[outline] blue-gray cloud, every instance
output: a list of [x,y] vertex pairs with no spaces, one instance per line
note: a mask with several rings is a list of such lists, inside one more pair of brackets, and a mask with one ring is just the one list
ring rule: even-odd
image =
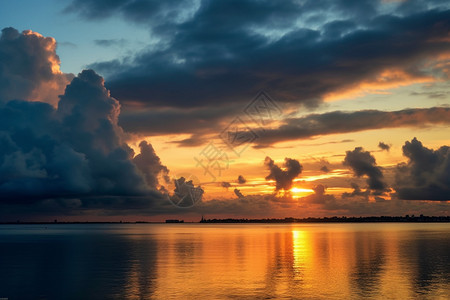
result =
[[405,127],[422,127],[437,124],[450,124],[450,107],[433,107],[431,108],[426,108],[406,109],[395,111],[363,110],[351,112],[337,111],[320,114],[311,114],[304,117],[296,118],[286,118],[278,128],[272,129],[267,129],[263,135],[255,141],[255,147],[260,148],[266,147],[279,142],[309,138],[322,135],[345,133],[375,129]]
[[[48,99],[48,103],[27,101],[34,91],[47,88],[47,83],[57,82],[61,79],[69,76],[51,68],[58,64],[54,46],[54,40],[29,31],[20,34],[13,28],[4,29],[0,40],[0,77],[5,77],[11,85],[1,85],[0,90],[0,203],[2,214],[11,213],[15,210],[25,212],[35,209],[43,214],[45,210],[62,213],[87,210],[146,209],[160,204],[162,196],[159,190],[159,176],[167,180],[168,170],[161,162],[151,145],[144,141],[140,143],[140,154],[136,155],[125,142],[127,135],[118,124],[120,105],[118,101],[110,96],[109,91],[105,88],[103,78],[91,70],[84,70],[68,84],[59,99]],[[25,60],[22,67],[19,63],[18,56]],[[49,103],[57,103],[57,108]]]
[[[119,15],[148,28],[152,33],[159,36],[161,43],[150,47],[131,59],[94,64],[93,67],[108,75],[108,85],[113,95],[121,99],[124,104],[137,101],[148,106],[197,107],[225,106],[231,102],[247,101],[262,88],[268,89],[274,97],[283,102],[317,105],[325,95],[351,88],[363,81],[370,81],[387,69],[402,70],[412,78],[431,74],[423,68],[422,62],[448,50],[450,43],[445,38],[450,26],[448,4],[441,1],[432,1],[426,5],[412,5],[392,4],[388,10],[383,2],[367,1],[285,1],[278,3],[251,0],[225,1],[179,1],[162,4],[158,1],[107,1],[75,0],[69,10],[91,20]],[[158,18],[168,14],[174,18]]]
[[63,93],[65,87],[74,76],[71,74],[64,74],[59,71],[59,58],[56,54],[56,41],[50,37],[45,37],[29,30],[20,33],[15,29],[10,27],[2,29],[0,39],[0,102],[17,99],[24,99],[36,101],[41,101],[56,105],[58,99],[58,95]]
[[397,166],[396,183],[395,187],[397,194],[400,199],[411,200],[434,200],[441,201],[450,200],[450,147],[443,146],[436,150],[430,149],[426,147],[418,140],[415,138],[410,141],[406,141],[403,147],[403,154],[408,158],[408,162]]
[[158,181],[156,177],[159,173],[168,171],[161,163],[151,147],[145,142],[141,143],[141,153],[133,159],[134,155],[133,150],[125,144],[123,130],[116,124],[120,108],[118,101],[108,96],[108,92],[103,86],[102,78],[89,69],[79,74],[66,89],[60,101],[57,109],[46,103],[15,100],[4,103],[0,107],[0,175],[0,188],[1,202],[15,203],[36,201],[48,198],[73,198],[96,195],[98,196],[107,195],[140,196],[146,195],[149,190],[156,189]]
[[370,152],[366,151],[361,147],[357,147],[352,151],[347,151],[343,164],[351,168],[354,172],[357,177],[367,176],[367,183],[369,188],[374,195],[380,195],[390,190],[389,189],[387,184],[384,180],[384,177],[381,169],[376,163],[375,157],[370,154]]

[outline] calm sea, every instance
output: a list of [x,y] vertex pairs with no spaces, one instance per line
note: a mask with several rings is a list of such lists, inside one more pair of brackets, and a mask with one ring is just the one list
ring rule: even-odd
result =
[[88,224],[72,225],[55,224],[51,225],[0,225],[0,298],[19,299],[369,299],[450,299],[450,224],[208,224]]

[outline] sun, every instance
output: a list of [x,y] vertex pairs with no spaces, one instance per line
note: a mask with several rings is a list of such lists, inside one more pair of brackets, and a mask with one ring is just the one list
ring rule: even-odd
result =
[[290,189],[290,193],[291,192],[293,198],[298,198],[306,196],[314,192],[312,189],[302,188],[298,187],[294,187]]

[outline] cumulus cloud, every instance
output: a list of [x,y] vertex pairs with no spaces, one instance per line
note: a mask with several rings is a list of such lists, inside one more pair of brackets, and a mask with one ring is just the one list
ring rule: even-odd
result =
[[56,109],[47,103],[15,100],[0,104],[0,138],[2,146],[0,152],[0,191],[2,201],[26,202],[55,197],[66,198],[109,195],[138,196],[146,195],[151,189],[155,189],[158,184],[156,177],[159,173],[167,174],[168,170],[163,166],[151,147],[145,142],[140,143],[141,153],[134,157],[133,150],[124,143],[124,133],[117,123],[120,107],[118,101],[111,97],[103,85],[103,79],[92,70],[86,70],[79,74],[66,89]]
[[239,175],[237,181],[239,184],[244,184],[248,181],[241,175]]
[[[36,101],[36,90],[42,91],[48,83],[55,83],[55,92],[60,88],[59,84],[69,77],[59,72],[59,61],[55,53],[55,41],[30,31],[24,31],[21,35],[13,28],[4,29],[0,41],[0,76],[7,78],[6,84],[2,79],[0,89],[0,202],[4,212],[11,211],[15,208],[24,211],[52,209],[63,211],[72,209],[85,210],[97,209],[104,210],[149,208],[162,199],[162,194],[157,191],[160,186],[159,175],[166,182],[169,170],[163,165],[150,144],[144,140],[140,144],[140,153],[136,155],[125,142],[126,134],[118,124],[120,105],[116,99],[111,97],[104,85],[104,80],[92,70],[84,70],[68,84],[60,97],[46,98],[46,102]],[[24,100],[10,100],[10,98],[29,98]]]
[[63,93],[65,87],[74,76],[71,74],[65,74],[60,71],[60,62],[59,58],[56,54],[56,41],[50,37],[44,37],[40,34],[27,29],[20,34],[15,28],[3,28],[0,39],[0,102],[3,102],[16,99],[22,99],[46,102],[56,106],[58,99],[58,95]]
[[270,157],[266,157],[264,163],[270,172],[270,175],[266,176],[266,180],[275,180],[276,185],[275,187],[276,191],[284,190],[288,191],[291,189],[293,181],[302,171],[303,168],[299,161],[294,159],[286,158],[283,166],[284,170],[277,165],[275,163]]
[[369,151],[364,151],[362,147],[357,147],[352,151],[347,151],[346,156],[343,162],[345,166],[349,166],[354,172],[357,177],[361,177],[365,175],[368,177],[367,182],[369,188],[375,195],[379,195],[389,190],[384,180],[383,174],[381,168],[376,165],[375,157],[371,155]]
[[177,178],[179,179],[174,179],[175,187],[173,195],[170,196],[172,203],[179,207],[191,207],[198,204],[202,201],[202,197],[204,193],[204,189],[199,186],[195,186],[192,180],[187,180],[183,177]]
[[154,188],[158,186],[158,176],[161,174],[166,184],[169,183],[170,179],[168,175],[169,171],[167,167],[161,164],[160,158],[157,155],[151,144],[150,144],[145,141],[141,141],[139,145],[140,149],[140,153],[133,158],[133,161],[138,168],[145,176],[147,185]]
[[415,138],[410,141],[406,141],[403,147],[403,155],[408,158],[408,163],[399,164],[397,168],[395,189],[399,198],[407,200],[450,200],[450,147],[443,146],[436,150],[430,149],[426,147],[418,140]]
[[390,145],[383,142],[379,142],[378,147],[382,150],[384,150],[389,151],[391,147]]

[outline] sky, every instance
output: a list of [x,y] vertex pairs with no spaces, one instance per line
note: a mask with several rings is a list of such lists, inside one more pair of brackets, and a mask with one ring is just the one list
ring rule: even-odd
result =
[[421,214],[432,215],[450,215],[450,4],[446,1],[387,0],[379,1],[349,1],[305,0],[277,2],[261,0],[218,1],[186,0],[155,1],[151,0],[68,0],[18,1],[2,0],[0,6],[0,221],[93,220],[134,220],[160,221],[169,218],[197,220],[203,215],[207,218],[266,218]]

